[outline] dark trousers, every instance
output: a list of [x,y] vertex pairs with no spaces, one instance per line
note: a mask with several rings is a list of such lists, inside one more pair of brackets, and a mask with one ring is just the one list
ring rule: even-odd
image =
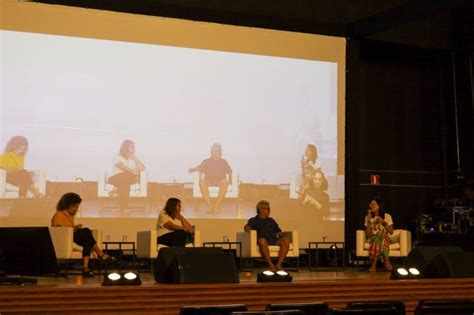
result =
[[32,177],[30,173],[26,170],[22,169],[23,170],[19,170],[7,172],[6,182],[19,188],[19,196],[22,197],[26,197],[29,188],[33,183]]
[[83,228],[74,232],[73,241],[77,244],[83,247],[83,254],[82,252],[83,257],[90,256],[92,249],[96,243],[96,241],[92,235],[92,231],[88,228]]
[[157,238],[157,242],[158,244],[162,244],[171,247],[184,247],[188,243],[193,242],[194,238],[194,236],[190,233],[183,230],[176,230],[176,231],[165,234]]
[[112,176],[108,179],[108,183],[116,187],[119,198],[120,207],[123,209],[128,207],[128,203],[130,191],[130,186],[138,182],[139,177],[131,172],[126,171],[119,173]]

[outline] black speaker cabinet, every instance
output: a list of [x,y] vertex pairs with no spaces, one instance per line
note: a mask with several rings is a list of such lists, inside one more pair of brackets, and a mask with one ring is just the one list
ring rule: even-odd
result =
[[239,278],[234,255],[228,252],[224,252],[221,248],[162,248],[159,253],[154,269],[155,281],[163,283],[185,283],[189,284],[204,283],[239,283]]
[[405,259],[402,265],[407,268],[412,267],[416,267],[423,275],[425,270],[428,266],[439,253],[444,252],[450,253],[455,252],[462,252],[462,249],[459,247],[455,247],[447,246],[443,247],[439,246],[420,246],[413,249]]
[[424,273],[424,278],[470,278],[474,277],[474,252],[450,252],[442,251],[436,255],[432,261],[427,267]]

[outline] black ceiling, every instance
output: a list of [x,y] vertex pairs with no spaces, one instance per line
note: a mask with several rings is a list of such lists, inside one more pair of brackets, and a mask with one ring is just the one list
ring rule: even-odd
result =
[[352,38],[366,38],[431,48],[463,50],[474,50],[474,0],[252,0],[94,0],[40,0],[35,2],[56,4],[148,15],[171,17],[236,25],[258,27]]

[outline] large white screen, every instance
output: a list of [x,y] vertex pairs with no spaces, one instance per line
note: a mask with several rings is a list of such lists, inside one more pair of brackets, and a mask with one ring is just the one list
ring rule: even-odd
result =
[[151,180],[163,182],[190,182],[192,177],[186,170],[208,156],[210,145],[216,141],[223,145],[223,155],[244,182],[272,184],[288,183],[290,175],[298,169],[298,162],[307,144],[317,144],[320,158],[326,159],[325,172],[330,175],[336,173],[337,153],[337,86],[336,63],[192,49],[48,35],[2,31],[2,95],[1,102],[2,146],[12,136],[20,134],[28,138],[30,145],[26,167],[45,169],[50,180],[70,180],[79,176],[87,180],[96,180],[98,169],[110,167],[122,141],[127,138],[135,141],[137,153],[146,166]]

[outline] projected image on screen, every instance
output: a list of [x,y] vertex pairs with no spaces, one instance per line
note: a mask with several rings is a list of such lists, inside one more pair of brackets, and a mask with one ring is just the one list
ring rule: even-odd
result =
[[[83,197],[82,216],[132,216],[155,217],[170,196],[182,199],[186,217],[221,218],[246,218],[254,214],[256,200],[265,199],[288,209],[309,208],[327,219],[343,219],[343,174],[337,174],[337,64],[328,62],[123,42],[5,31],[1,31],[2,53],[2,69],[0,119],[0,199],[11,202],[1,204],[1,216],[15,215],[15,203],[42,202],[45,198],[55,200],[68,191],[75,191]],[[19,145],[11,146],[12,139],[21,140]]]

